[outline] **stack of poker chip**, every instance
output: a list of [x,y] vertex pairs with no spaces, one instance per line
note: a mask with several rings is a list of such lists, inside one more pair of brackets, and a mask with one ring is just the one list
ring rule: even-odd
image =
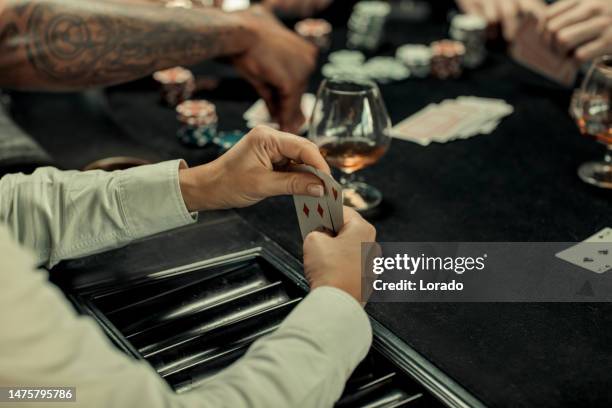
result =
[[218,132],[216,137],[213,138],[213,143],[220,147],[221,151],[224,152],[228,150],[240,141],[245,135],[244,131],[238,130],[234,130],[230,131],[224,131]]
[[431,51],[431,75],[439,79],[456,78],[462,74],[462,63],[465,52],[465,48],[462,42],[451,40],[439,40],[431,43],[430,47]]
[[348,23],[348,40],[347,44],[349,48],[362,49],[372,51],[378,48],[382,40],[386,20],[390,12],[391,8],[388,3],[381,1],[361,1],[355,5]]
[[303,38],[312,43],[322,50],[327,50],[331,43],[331,37],[332,27],[330,23],[322,19],[312,19],[310,18],[299,21],[295,26],[295,31]]
[[195,90],[195,80],[191,71],[182,67],[175,67],[155,72],[153,75],[154,80],[160,84],[161,94],[162,101],[169,106],[173,107],[190,98]]
[[365,60],[365,55],[359,51],[345,50],[339,50],[329,54],[329,62],[322,67],[323,77],[330,78],[338,76],[359,77],[366,77],[367,75],[363,69],[363,65]]
[[407,67],[400,61],[393,57],[378,56],[370,59],[362,66],[368,78],[384,84],[394,81],[400,81],[409,77],[411,73]]
[[485,19],[479,16],[475,15],[459,14],[452,18],[451,25],[449,32],[451,38],[463,43],[465,47],[465,54],[463,64],[469,68],[474,68],[480,65],[484,60],[486,56],[486,47],[485,49],[487,23]]
[[409,69],[412,76],[420,78],[426,77],[429,75],[431,66],[431,51],[430,47],[420,44],[406,44],[399,47],[396,51],[396,58],[402,62]]
[[183,125],[178,131],[177,136],[182,143],[186,145],[198,147],[204,146],[210,142],[216,137],[218,118],[216,112],[215,104],[205,100],[190,100],[181,103],[176,108],[177,118]]
[[329,54],[329,62],[322,67],[322,73],[326,78],[339,77],[363,78],[374,80],[380,83],[386,83],[403,80],[410,76],[410,71],[402,62],[397,59],[392,57],[378,56],[366,61],[364,54],[358,51],[344,50],[340,50]]

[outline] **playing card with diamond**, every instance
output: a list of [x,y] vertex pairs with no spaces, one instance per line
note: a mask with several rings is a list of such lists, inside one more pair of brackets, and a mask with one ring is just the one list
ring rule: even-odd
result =
[[334,233],[338,233],[344,224],[343,217],[343,198],[341,185],[329,175],[311,166],[305,165],[297,165],[292,167],[292,171],[299,171],[311,173],[319,178],[323,183],[325,192],[324,196],[330,215]]
[[325,197],[316,198],[314,197],[296,195],[293,197],[301,233],[303,240],[307,234],[315,230],[325,229],[333,232],[333,228]]
[[324,173],[319,172],[322,179],[325,185],[326,197],[331,218],[335,233],[338,233],[344,224],[343,215],[343,197],[342,188],[340,184],[330,176]]

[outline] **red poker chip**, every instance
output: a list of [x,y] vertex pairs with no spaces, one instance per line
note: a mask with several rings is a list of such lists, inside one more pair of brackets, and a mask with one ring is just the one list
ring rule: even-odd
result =
[[462,42],[451,40],[439,40],[431,43],[431,50],[433,56],[443,56],[448,58],[459,57],[463,56],[465,53],[465,47]]
[[211,115],[204,117],[190,117],[181,115],[177,115],[177,120],[182,123],[190,126],[197,127],[209,126],[218,122],[218,118],[216,114],[215,115]]
[[176,108],[177,113],[184,116],[193,117],[202,117],[217,113],[216,112],[216,109],[214,104],[206,100],[189,100],[179,104]]
[[332,25],[325,20],[321,19],[304,19],[295,24],[295,31],[302,36],[307,37],[317,37],[324,36],[330,34],[332,30]]
[[153,74],[153,78],[157,81],[165,85],[172,84],[181,84],[189,82],[194,81],[194,77],[191,71],[182,67],[174,67],[168,69],[157,71]]
[[180,122],[194,126],[204,126],[209,125],[218,121],[215,105],[207,100],[190,100],[180,103],[176,108],[177,118]]

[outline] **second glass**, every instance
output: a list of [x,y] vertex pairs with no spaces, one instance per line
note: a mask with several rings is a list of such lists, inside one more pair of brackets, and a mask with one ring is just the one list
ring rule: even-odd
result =
[[309,139],[315,143],[330,165],[341,171],[342,175],[340,181],[344,190],[344,204],[352,207],[359,211],[365,211],[376,207],[382,200],[382,195],[379,190],[357,179],[354,173],[377,162],[386,153],[391,141],[389,132],[391,123],[379,89],[375,83],[366,79],[343,78],[337,77],[323,81],[319,89],[309,128]]

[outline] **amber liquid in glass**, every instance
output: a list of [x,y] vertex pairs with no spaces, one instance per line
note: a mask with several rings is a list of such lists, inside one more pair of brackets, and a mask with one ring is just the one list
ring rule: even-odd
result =
[[377,162],[384,154],[387,147],[373,144],[365,141],[353,140],[347,140],[342,142],[335,141],[323,144],[319,148],[321,153],[331,166],[335,167],[348,174],[358,171]]

